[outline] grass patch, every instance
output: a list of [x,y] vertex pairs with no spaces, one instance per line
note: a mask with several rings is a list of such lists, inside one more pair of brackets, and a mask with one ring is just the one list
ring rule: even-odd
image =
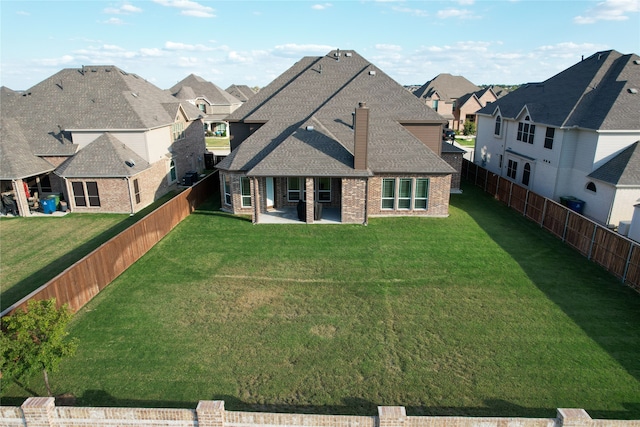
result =
[[[195,407],[199,400],[223,399],[226,409],[375,415],[377,405],[403,405],[410,415],[452,415],[554,417],[558,407],[584,408],[595,418],[640,418],[640,296],[526,219],[470,186],[461,195],[453,195],[450,218],[372,218],[368,226],[257,225],[217,211],[215,202],[196,211],[75,316],[71,334],[79,339],[78,353],[50,377],[57,393],[75,394],[79,406],[119,406]],[[21,401],[29,392],[12,384],[2,401]],[[36,378],[30,385],[35,393],[44,393]]]
[[85,214],[71,213],[61,217],[45,217],[41,216],[6,218],[0,219],[0,246],[1,250],[0,265],[0,305],[2,310],[10,306],[57,275],[108,240],[127,228],[161,204],[173,197],[176,193],[170,193],[135,215],[119,214]]
[[229,148],[230,146],[230,141],[229,137],[219,138],[221,137],[205,137],[205,141],[207,149],[208,148]]

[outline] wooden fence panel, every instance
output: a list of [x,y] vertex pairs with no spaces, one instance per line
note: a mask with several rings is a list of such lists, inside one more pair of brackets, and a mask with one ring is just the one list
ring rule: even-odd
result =
[[548,201],[547,204],[545,213],[542,224],[544,228],[560,238],[564,238],[564,230],[566,225],[568,212],[564,206],[552,201]]
[[510,207],[515,210],[524,215],[526,207],[528,190],[525,188],[514,184],[511,188]]
[[505,204],[509,206],[509,202],[511,193],[511,188],[512,184],[509,180],[502,179],[498,181],[498,187],[496,193],[496,198]]
[[629,259],[629,262],[625,279],[625,283],[640,293],[640,245],[633,245],[632,253]]
[[498,193],[499,183],[500,179],[499,175],[493,173],[489,173],[487,177],[485,191],[490,194],[494,196]]
[[527,206],[526,217],[539,224],[542,224],[543,216],[545,207],[546,199],[538,194],[529,191]]
[[589,257],[592,245],[592,241],[597,225],[591,221],[578,214],[573,212],[569,212],[569,219],[567,223],[567,228],[565,232],[565,242],[576,249],[584,256]]
[[602,266],[617,277],[622,279],[625,273],[627,260],[631,249],[631,241],[623,238],[619,235],[603,227],[598,227],[596,231],[594,241],[591,259]]
[[133,225],[108,241],[29,295],[5,310],[0,316],[5,316],[20,308],[25,307],[29,299],[49,299],[55,297],[59,306],[67,304],[73,312],[77,311],[135,262],[140,258],[211,195],[217,181],[216,174],[211,174],[193,186],[185,190]]

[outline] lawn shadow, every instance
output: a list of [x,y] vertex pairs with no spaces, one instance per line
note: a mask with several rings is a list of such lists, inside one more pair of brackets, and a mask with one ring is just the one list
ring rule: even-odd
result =
[[103,244],[129,227],[175,196],[178,193],[169,193],[146,208],[135,214],[130,216],[77,247],[71,250],[57,259],[0,293],[0,311],[6,309],[43,285]]
[[[635,326],[640,325],[640,295],[595,263],[591,262],[571,247],[532,221],[526,218],[473,185],[463,183],[464,193],[451,198],[451,205],[464,211],[504,250],[515,260],[533,283],[595,342],[624,368],[633,377],[640,381],[640,363],[636,357],[640,352],[640,330]],[[574,270],[580,271],[582,279],[586,276],[592,278],[589,282],[572,280],[566,276]],[[552,270],[541,268],[542,262],[537,257],[546,257],[549,268],[556,268],[555,276]],[[534,250],[544,247],[547,254],[540,254]],[[558,262],[565,262],[564,266],[558,266]]]

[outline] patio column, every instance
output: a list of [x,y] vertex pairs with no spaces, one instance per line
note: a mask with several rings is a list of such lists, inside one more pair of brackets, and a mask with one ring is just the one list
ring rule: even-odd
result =
[[251,178],[252,184],[252,196],[253,216],[252,221],[254,224],[258,224],[261,210],[261,205],[259,181],[260,180],[256,177]]
[[31,216],[31,211],[30,213],[27,197],[25,192],[24,183],[23,179],[17,179],[12,182],[14,196],[19,213],[20,216],[26,217]]
[[306,206],[306,223],[311,224],[314,222],[314,178],[307,177],[305,178],[306,200],[305,198]]

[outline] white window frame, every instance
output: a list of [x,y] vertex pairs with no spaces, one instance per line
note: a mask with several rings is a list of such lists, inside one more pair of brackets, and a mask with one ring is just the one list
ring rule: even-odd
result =
[[[287,201],[290,202],[306,201],[306,182],[305,178],[299,177],[287,177]],[[298,182],[298,189],[291,189],[290,184],[292,182]],[[298,194],[298,198],[292,198],[291,196],[296,193]]]
[[[397,195],[396,186],[396,178],[383,178],[382,182],[381,197],[381,210],[396,210],[396,193]],[[392,182],[392,186],[393,194],[385,197],[385,182]],[[385,202],[390,200],[392,201],[392,207],[385,207]]]
[[[429,178],[416,178],[415,180],[414,193],[415,191],[414,198],[414,203],[413,201],[414,210],[428,210],[429,188],[430,183]],[[421,181],[425,181],[425,189],[426,191],[424,195],[419,195],[418,192],[419,182],[423,182]],[[424,201],[424,207],[418,207],[418,202]]]
[[[398,210],[411,210],[413,206],[413,178],[399,178],[398,181],[397,202],[397,206]],[[408,196],[402,196],[401,193],[403,189],[403,184],[405,184],[408,183],[409,187],[409,192]],[[404,205],[408,202],[408,206]]]
[[[251,182],[250,178],[246,177],[241,177],[240,179],[241,207],[252,207],[251,194]],[[249,194],[245,194],[245,190],[247,190]],[[244,186],[246,182],[246,187]]]
[[229,205],[229,207],[232,203],[230,178],[228,174],[224,174],[223,177],[223,185],[224,197],[225,205]]

